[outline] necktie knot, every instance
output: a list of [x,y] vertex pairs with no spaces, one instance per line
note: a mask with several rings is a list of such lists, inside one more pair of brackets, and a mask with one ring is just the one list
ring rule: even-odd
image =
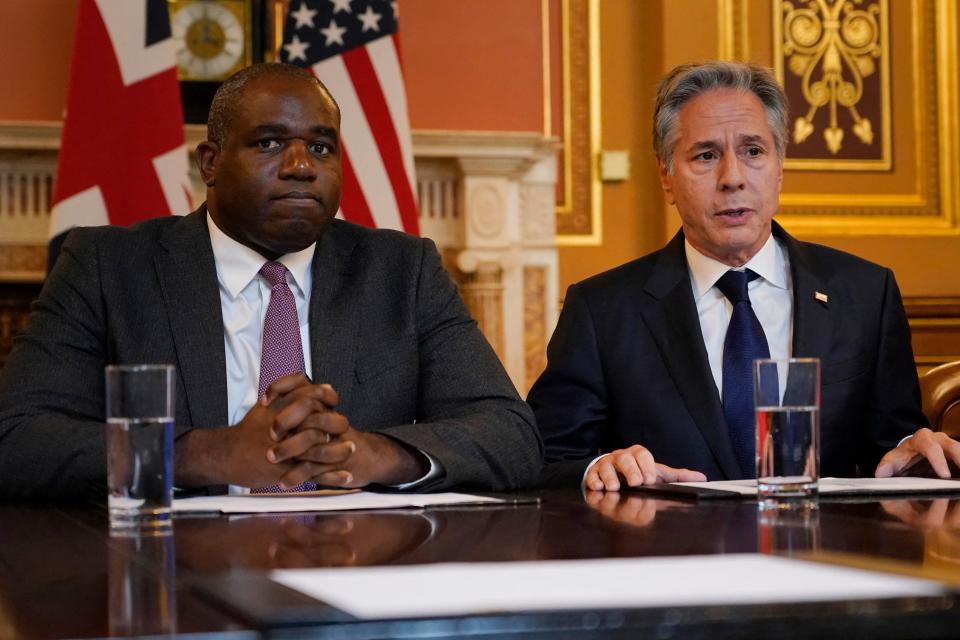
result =
[[286,267],[281,263],[273,261],[268,261],[260,268],[260,273],[267,281],[270,284],[271,288],[280,284],[286,284]]
[[716,286],[731,303],[731,304],[736,305],[741,302],[750,302],[748,291],[748,284],[760,276],[748,268],[740,271],[733,270],[729,270],[716,282]]

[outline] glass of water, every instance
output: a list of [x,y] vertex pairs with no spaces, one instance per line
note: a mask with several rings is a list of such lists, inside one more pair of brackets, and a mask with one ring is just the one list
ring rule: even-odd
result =
[[816,499],[819,478],[820,362],[815,358],[772,359],[756,360],[754,364],[754,392],[756,419],[757,469],[758,499],[762,501],[772,499]]
[[173,365],[125,365],[106,367],[106,429],[108,464],[108,505],[111,528],[161,532],[170,529],[173,476],[174,369]]

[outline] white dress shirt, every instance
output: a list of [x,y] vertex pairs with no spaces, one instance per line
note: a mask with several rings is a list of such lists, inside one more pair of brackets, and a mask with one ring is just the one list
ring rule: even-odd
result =
[[[236,425],[256,403],[261,360],[261,341],[266,312],[271,298],[271,285],[258,273],[266,261],[259,253],[229,237],[217,226],[208,213],[207,222],[216,267],[223,322],[227,388],[228,425]],[[311,361],[308,318],[312,278],[311,266],[316,242],[302,251],[282,256],[277,260],[287,268],[287,283],[295,298],[306,372],[311,371]],[[230,494],[244,494],[250,492],[248,487],[229,485]]]
[[[271,298],[271,286],[259,272],[266,260],[261,254],[227,236],[214,222],[208,214],[207,221],[216,267],[223,322],[227,386],[228,424],[236,425],[256,403],[261,361],[261,341],[266,312]],[[304,370],[308,376],[311,369],[309,322],[309,307],[312,288],[312,264],[316,242],[305,249],[280,257],[276,260],[287,268],[287,283],[295,297],[304,361]],[[398,489],[408,489],[440,475],[441,466],[430,454],[420,451],[429,460],[430,466],[426,475],[412,482],[392,486]],[[248,493],[248,488],[230,485],[230,493]]]
[[[261,341],[266,312],[271,298],[271,286],[258,272],[266,261],[262,255],[226,235],[207,215],[207,221],[216,267],[224,330],[229,425],[237,424],[256,403],[261,359]],[[287,282],[295,298],[306,372],[311,371],[310,341],[308,320],[312,278],[311,266],[316,243],[299,252],[285,255],[276,260],[287,268]]]
[[[749,269],[761,276],[748,284],[748,291],[752,306],[766,336],[771,358],[778,359],[790,357],[792,352],[793,314],[792,282],[788,255],[779,242],[771,235],[761,249],[739,270]],[[731,267],[698,252],[689,242],[685,240],[685,252],[702,335],[712,375],[718,390],[722,394],[722,367],[724,342],[733,307],[715,284]]]

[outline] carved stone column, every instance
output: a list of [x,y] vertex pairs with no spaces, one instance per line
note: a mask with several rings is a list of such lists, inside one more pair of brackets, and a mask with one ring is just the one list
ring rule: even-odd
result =
[[484,334],[502,361],[506,359],[507,354],[504,343],[502,266],[495,262],[484,262],[477,265],[474,271],[464,275],[460,287],[461,294],[471,315],[476,319]]
[[[556,167],[554,142],[533,134],[451,134],[431,136],[425,145],[416,137],[421,203],[421,233],[435,239],[450,259],[463,296],[479,326],[500,357],[517,388],[523,395],[543,368],[546,341],[556,322],[557,253],[554,226]],[[456,213],[437,217],[437,193],[451,193],[438,188],[436,182],[443,177],[442,163],[430,164],[423,156],[451,157],[457,170]]]

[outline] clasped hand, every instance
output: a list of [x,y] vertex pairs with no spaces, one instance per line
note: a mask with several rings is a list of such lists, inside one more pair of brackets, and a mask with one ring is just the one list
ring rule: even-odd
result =
[[360,432],[354,428],[344,416],[336,411],[339,400],[337,392],[328,384],[314,384],[302,374],[289,374],[272,383],[257,403],[235,427],[234,459],[237,463],[236,468],[243,476],[243,485],[252,487],[279,484],[285,488],[293,487],[305,481],[311,481],[323,486],[344,487],[360,487],[375,482],[389,483],[406,481],[406,476],[398,474],[397,463],[401,460],[409,461],[411,454],[398,443],[385,436]]

